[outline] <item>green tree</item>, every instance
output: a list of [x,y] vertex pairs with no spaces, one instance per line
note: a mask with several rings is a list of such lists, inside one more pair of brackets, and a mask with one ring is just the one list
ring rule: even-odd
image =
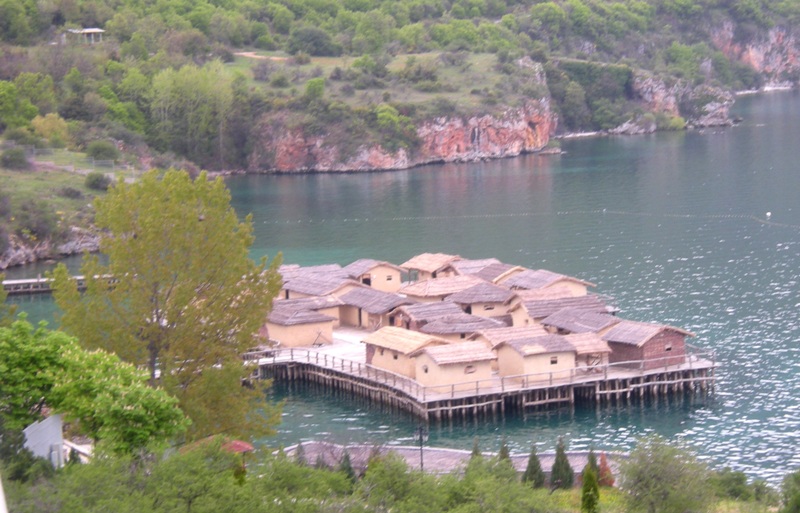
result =
[[305,92],[305,96],[309,101],[317,100],[321,99],[324,95],[325,83],[325,79],[321,77],[317,77],[309,80],[306,84]]
[[781,499],[782,504],[781,513],[796,513],[800,512],[800,471],[795,471],[785,476],[781,485]]
[[707,510],[711,500],[713,491],[708,482],[709,472],[707,466],[696,459],[695,455],[684,448],[667,443],[664,439],[655,436],[640,440],[628,459],[621,463],[621,488],[626,492],[628,510],[633,512],[654,513],[682,513],[689,511],[700,513]]
[[356,473],[352,465],[351,459],[348,451],[345,449],[342,456],[341,460],[339,464],[338,470],[344,474],[350,482],[355,483],[357,478]]
[[510,452],[505,438],[504,437],[501,443],[500,449],[497,456],[498,460],[510,460]]
[[[250,371],[241,364],[240,354],[257,343],[256,335],[280,287],[279,257],[268,267],[264,258],[259,266],[249,259],[247,251],[253,240],[251,219],[240,222],[230,205],[230,195],[221,179],[209,181],[204,172],[194,181],[183,171],[169,170],[161,176],[155,169],[133,184],[119,183],[95,201],[96,225],[104,231],[100,249],[108,258],[108,264],[102,265],[97,257],[86,256],[80,273],[87,277],[87,291],[80,295],[65,266],[59,265],[54,273],[54,299],[63,312],[62,327],[79,338],[85,346],[113,351],[126,361],[147,368],[152,386],[160,385],[179,399],[181,408],[192,421],[188,436],[198,438],[217,433],[234,435],[269,434],[278,419],[279,409],[267,402],[264,389],[270,382],[258,382],[247,388],[240,385]],[[116,279],[113,288],[108,286],[109,275]]]
[[600,468],[598,462],[597,457],[593,449],[591,447],[587,456],[587,464],[584,468],[584,472],[588,468],[592,469],[595,473],[596,477],[600,475],[599,474]]
[[53,79],[49,74],[38,73],[22,72],[14,79],[14,83],[20,96],[29,100],[33,105],[37,107],[40,113],[50,113],[55,109],[57,101]]
[[599,513],[599,487],[597,478],[597,474],[591,466],[587,465],[582,476],[581,499],[581,513]]
[[[0,292],[0,327],[9,327],[13,321],[18,306],[7,303],[7,293],[4,288]],[[0,283],[6,278],[4,274],[0,272]],[[0,196],[0,204],[2,201],[4,197]]]
[[26,98],[19,94],[16,85],[12,82],[0,80],[0,131],[9,128],[20,127],[28,125],[33,118],[38,114],[38,109]]
[[544,486],[546,477],[542,468],[536,449],[536,445],[532,443],[531,451],[529,456],[527,465],[522,477],[522,482],[529,485],[533,488],[540,488]]
[[574,481],[574,472],[567,457],[565,445],[563,439],[559,438],[556,447],[556,453],[554,463],[551,472],[551,488],[571,489]]

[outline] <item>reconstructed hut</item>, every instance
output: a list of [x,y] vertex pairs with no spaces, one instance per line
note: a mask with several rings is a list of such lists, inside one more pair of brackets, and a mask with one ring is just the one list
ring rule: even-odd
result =
[[385,292],[366,287],[353,288],[338,298],[343,304],[340,309],[341,315],[341,323],[346,326],[363,327],[372,330],[391,325],[389,313],[399,306],[414,303],[412,299],[393,293]]
[[420,328],[421,332],[441,337],[454,342],[466,339],[481,330],[504,327],[506,325],[499,321],[488,318],[471,315],[462,312],[462,313],[444,316],[430,321]]
[[587,293],[587,287],[594,287],[595,285],[591,283],[577,278],[556,273],[542,269],[537,270],[526,270],[509,276],[502,279],[498,283],[513,289],[543,289],[553,287],[566,287],[570,289],[575,296],[584,295]]
[[278,308],[296,311],[303,310],[313,311],[335,318],[334,327],[339,327],[340,307],[343,303],[339,298],[330,295],[319,297],[315,296],[301,299],[293,299],[289,300],[276,298],[273,304],[273,308]]
[[451,255],[440,253],[424,253],[411,258],[399,266],[405,269],[409,274],[409,281],[425,280],[439,277],[450,276],[454,274],[448,267],[453,262],[461,258],[456,255]]
[[622,320],[601,336],[607,342],[612,350],[609,363],[632,362],[631,366],[647,370],[656,368],[682,364],[686,358],[686,337],[691,337],[695,335],[680,328],[665,325],[632,321]]
[[516,297],[513,291],[487,282],[483,282],[446,297],[446,301],[453,302],[460,305],[466,313],[483,317],[494,317],[505,316],[513,299]]
[[451,276],[447,277],[429,279],[412,283],[401,288],[398,292],[413,298],[421,302],[427,302],[442,301],[446,297],[453,294],[467,289],[480,283],[486,283],[482,279],[472,276]]
[[342,268],[349,277],[376,290],[387,292],[397,292],[402,285],[402,277],[404,270],[399,266],[387,262],[370,259],[360,259]]
[[[518,327],[502,327],[479,330],[469,337],[469,340],[478,341],[485,344],[487,348],[494,350],[496,346],[503,342],[528,338],[532,338],[547,335],[548,333],[544,328],[538,325]],[[492,361],[493,370],[497,371],[497,360]]]
[[621,321],[618,317],[605,312],[601,312],[576,308],[564,308],[552,314],[541,320],[541,324],[552,333],[560,334],[592,332],[602,334]]
[[463,313],[463,311],[457,304],[448,302],[440,302],[436,303],[419,303],[401,306],[397,308],[389,314],[391,325],[396,326],[415,331],[419,331],[421,327],[431,321],[444,316]]
[[501,376],[512,376],[525,375],[520,379],[526,382],[547,381],[569,378],[574,371],[576,350],[565,337],[558,335],[547,335],[538,337],[520,339],[502,342],[496,347],[498,371]]
[[462,342],[446,345],[428,345],[410,354],[415,361],[415,371],[416,379],[419,383],[428,387],[431,392],[447,393],[468,390],[473,391],[483,388],[488,388],[493,385],[492,376],[492,362],[496,359],[495,355],[480,342]]
[[612,351],[608,343],[602,339],[598,333],[585,332],[565,335],[565,339],[575,348],[575,366],[585,372],[591,372],[594,370],[598,370],[609,363],[609,356]]
[[299,299],[320,296],[334,295],[339,296],[357,287],[366,287],[354,280],[338,274],[329,274],[319,273],[317,274],[302,274],[284,282],[282,289],[282,294],[285,299]]
[[333,343],[333,327],[335,318],[312,310],[295,310],[288,308],[274,308],[268,316],[266,324],[270,340],[279,343],[280,347],[305,347]]
[[432,345],[443,345],[449,342],[437,337],[396,327],[384,327],[368,335],[362,340],[366,345],[366,363],[375,367],[381,369],[408,377],[416,380],[416,363],[411,354],[425,347]]
[[553,314],[565,308],[571,308],[602,313],[608,313],[608,308],[604,302],[599,296],[593,295],[586,295],[582,296],[539,300],[523,301],[511,307],[509,311],[514,326],[524,326],[538,324],[544,319]]

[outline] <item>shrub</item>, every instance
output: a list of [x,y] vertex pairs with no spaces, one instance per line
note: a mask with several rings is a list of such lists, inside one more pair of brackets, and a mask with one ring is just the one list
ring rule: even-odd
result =
[[282,73],[277,74],[271,79],[270,84],[273,87],[280,88],[284,88],[289,86],[289,80],[287,76]]
[[44,239],[54,234],[57,224],[56,215],[52,208],[45,202],[27,201],[21,204],[20,208],[16,211],[17,229],[18,235],[23,236],[31,240]]
[[30,168],[30,163],[28,160],[24,149],[20,148],[11,148],[4,151],[0,157],[0,166],[9,169],[23,170]]
[[62,197],[73,199],[79,199],[83,197],[83,193],[79,190],[73,187],[65,186],[58,190],[57,194]]
[[111,184],[111,179],[103,173],[97,172],[90,172],[86,177],[85,182],[85,186],[91,190],[106,191]]
[[89,143],[86,150],[87,155],[98,160],[115,160],[119,158],[120,153],[115,144],[109,141],[101,140],[96,140]]

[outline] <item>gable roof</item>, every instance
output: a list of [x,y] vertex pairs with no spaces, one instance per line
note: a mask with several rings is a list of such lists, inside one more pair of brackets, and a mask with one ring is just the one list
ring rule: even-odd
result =
[[442,316],[433,320],[421,327],[419,331],[432,334],[450,334],[471,333],[490,328],[504,327],[503,323],[497,320],[489,318],[476,316],[464,313]]
[[400,306],[394,312],[402,314],[417,322],[423,321],[427,321],[447,315],[463,313],[463,311],[457,304],[449,302],[431,302],[427,303],[418,303]]
[[479,330],[470,338],[474,338],[481,336],[487,340],[492,347],[495,347],[502,342],[526,338],[532,338],[547,335],[548,333],[541,325],[532,325],[531,326],[509,327],[502,327]]
[[388,262],[371,259],[359,259],[341,269],[350,277],[356,279],[367,273],[376,267],[381,266],[389,267],[398,271],[402,272],[405,270],[399,266]]
[[461,258],[459,256],[440,253],[424,253],[413,257],[400,265],[401,268],[408,269],[419,270],[431,273],[439,270],[451,263]]
[[433,345],[448,344],[446,340],[430,335],[397,327],[387,326],[365,336],[362,342],[391,350],[396,351],[402,354],[409,354],[428,345],[435,344]]
[[485,259],[463,259],[455,261],[450,264],[457,274],[462,275],[474,274],[492,264],[501,264],[501,261],[496,258],[487,258]]
[[578,308],[564,308],[548,316],[539,322],[543,325],[550,326],[569,331],[573,333],[596,332],[600,331],[620,322],[619,318],[608,313],[582,309]]
[[285,326],[326,322],[336,320],[334,318],[312,310],[295,310],[288,308],[276,308],[268,316],[268,322]]
[[347,277],[347,273],[343,271],[342,267],[338,264],[328,264],[313,266],[308,266],[302,267],[296,264],[286,264],[280,266],[278,270],[285,282],[300,276],[321,275]]
[[473,275],[495,283],[501,283],[506,276],[514,273],[523,272],[526,268],[519,266],[515,266],[510,264],[499,263],[487,266]]
[[565,308],[573,308],[598,312],[607,312],[607,307],[600,297],[595,295],[589,294],[590,295],[546,300],[524,301],[520,306],[525,309],[529,317],[533,319],[543,319]]
[[682,335],[694,337],[693,333],[672,326],[626,320],[622,320],[602,336],[604,341],[626,344],[641,347],[648,341],[664,331],[674,331]]
[[372,314],[383,314],[388,312],[401,305],[414,303],[414,300],[392,293],[385,292],[366,287],[355,288],[340,296],[340,299],[344,304],[360,308]]
[[607,342],[601,338],[601,336],[596,333],[576,333],[565,335],[564,338],[575,348],[577,355],[604,353],[609,353],[612,351]]
[[564,336],[558,335],[546,335],[537,337],[519,339],[498,343],[498,346],[509,346],[522,356],[528,356],[541,354],[567,352],[575,352],[575,349]]
[[534,289],[544,288],[554,284],[560,281],[571,281],[586,286],[594,287],[595,285],[589,282],[573,277],[556,273],[542,269],[537,270],[526,270],[516,274],[503,281],[503,284],[511,288]]
[[413,357],[425,353],[439,366],[466,363],[488,361],[496,359],[494,353],[485,346],[485,344],[478,342],[462,342],[445,345],[430,345],[413,352],[409,356]]
[[273,303],[273,309],[283,308],[295,310],[318,310],[340,306],[343,304],[341,300],[335,296],[329,295],[324,296],[303,298],[297,299],[276,299]]
[[488,303],[506,303],[515,297],[515,293],[508,289],[487,282],[480,283],[446,297],[447,301],[463,304]]
[[403,294],[420,297],[441,297],[456,293],[469,288],[480,283],[484,283],[484,280],[473,276],[449,276],[451,277],[436,278],[415,282],[402,287],[398,292]]
[[305,275],[301,274],[287,281],[283,285],[283,289],[309,295],[320,296],[329,295],[344,285],[349,284],[360,287],[364,287],[360,283],[353,280],[342,275],[319,273],[314,273]]
[[571,297],[576,297],[575,290],[565,285],[556,285],[543,289],[515,289],[514,292],[521,301],[545,300],[566,298]]

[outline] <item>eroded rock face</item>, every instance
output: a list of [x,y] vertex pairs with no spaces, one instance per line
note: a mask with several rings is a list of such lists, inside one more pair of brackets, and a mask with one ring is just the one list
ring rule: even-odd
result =
[[729,58],[737,60],[750,66],[767,78],[766,86],[779,87],[795,85],[800,73],[800,41],[796,34],[783,27],[774,27],[764,33],[756,35],[748,41],[736,41],[736,25],[731,22],[726,22],[711,30],[711,42]]
[[417,126],[417,135],[420,143],[412,152],[404,149],[391,152],[376,144],[357,146],[355,151],[348,151],[340,145],[331,143],[330,134],[307,135],[300,129],[285,128],[279,120],[273,119],[262,132],[263,136],[252,153],[249,169],[256,171],[298,172],[309,171],[352,171],[402,169],[433,162],[463,162],[508,157],[541,150],[547,145],[556,128],[558,118],[551,112],[549,98],[529,100],[523,106],[504,110],[501,114],[469,117],[444,117],[426,121]]
[[41,260],[89,252],[95,252],[99,250],[99,236],[87,230],[75,227],[71,227],[66,242],[56,246],[49,239],[33,243],[27,242],[13,235],[9,238],[10,245],[4,252],[0,253],[0,271],[9,267],[31,263]]

